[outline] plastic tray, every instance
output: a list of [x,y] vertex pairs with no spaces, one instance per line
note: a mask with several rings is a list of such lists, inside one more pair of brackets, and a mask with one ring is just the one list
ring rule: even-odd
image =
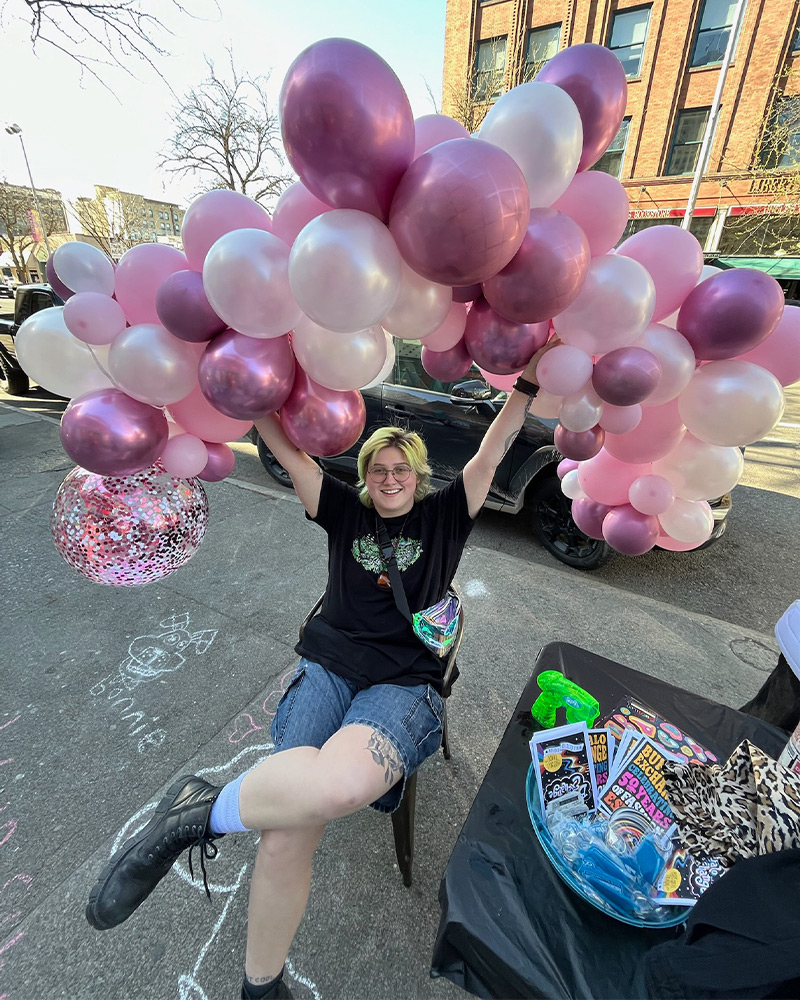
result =
[[639,918],[619,910],[580,877],[560,854],[553,843],[548,830],[541,816],[539,796],[533,762],[528,771],[526,783],[526,795],[529,814],[535,832],[542,847],[557,873],[571,889],[602,912],[619,921],[632,926],[654,929],[674,927],[686,921],[691,908],[682,906],[659,906],[646,918]]

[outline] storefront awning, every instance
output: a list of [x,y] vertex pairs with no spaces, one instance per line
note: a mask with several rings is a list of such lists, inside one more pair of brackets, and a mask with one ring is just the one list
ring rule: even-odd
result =
[[751,268],[763,271],[777,279],[788,280],[795,280],[800,279],[800,257],[783,256],[779,257],[717,257],[706,262],[723,268],[740,267]]

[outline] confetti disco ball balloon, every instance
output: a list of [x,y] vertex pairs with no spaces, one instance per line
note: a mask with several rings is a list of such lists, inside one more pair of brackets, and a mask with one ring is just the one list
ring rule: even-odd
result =
[[171,477],[159,462],[152,467],[128,476],[102,476],[77,466],[67,475],[57,492],[51,517],[51,531],[57,550],[67,563],[90,581],[111,586],[139,586],[165,578],[187,562],[202,542],[208,520],[208,500],[200,481]]

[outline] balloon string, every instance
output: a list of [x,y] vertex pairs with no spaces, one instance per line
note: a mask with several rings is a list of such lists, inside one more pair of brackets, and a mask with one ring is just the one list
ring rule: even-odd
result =
[[121,388],[101,362],[95,353],[92,345],[87,344],[90,353],[97,367],[104,376],[117,388]]

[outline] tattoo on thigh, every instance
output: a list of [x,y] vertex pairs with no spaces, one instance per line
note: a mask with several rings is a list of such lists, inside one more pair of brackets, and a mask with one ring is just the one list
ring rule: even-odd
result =
[[373,732],[370,737],[366,748],[371,754],[375,763],[384,769],[384,778],[387,785],[402,773],[402,764],[397,758],[396,752],[390,741],[381,736],[377,732]]

